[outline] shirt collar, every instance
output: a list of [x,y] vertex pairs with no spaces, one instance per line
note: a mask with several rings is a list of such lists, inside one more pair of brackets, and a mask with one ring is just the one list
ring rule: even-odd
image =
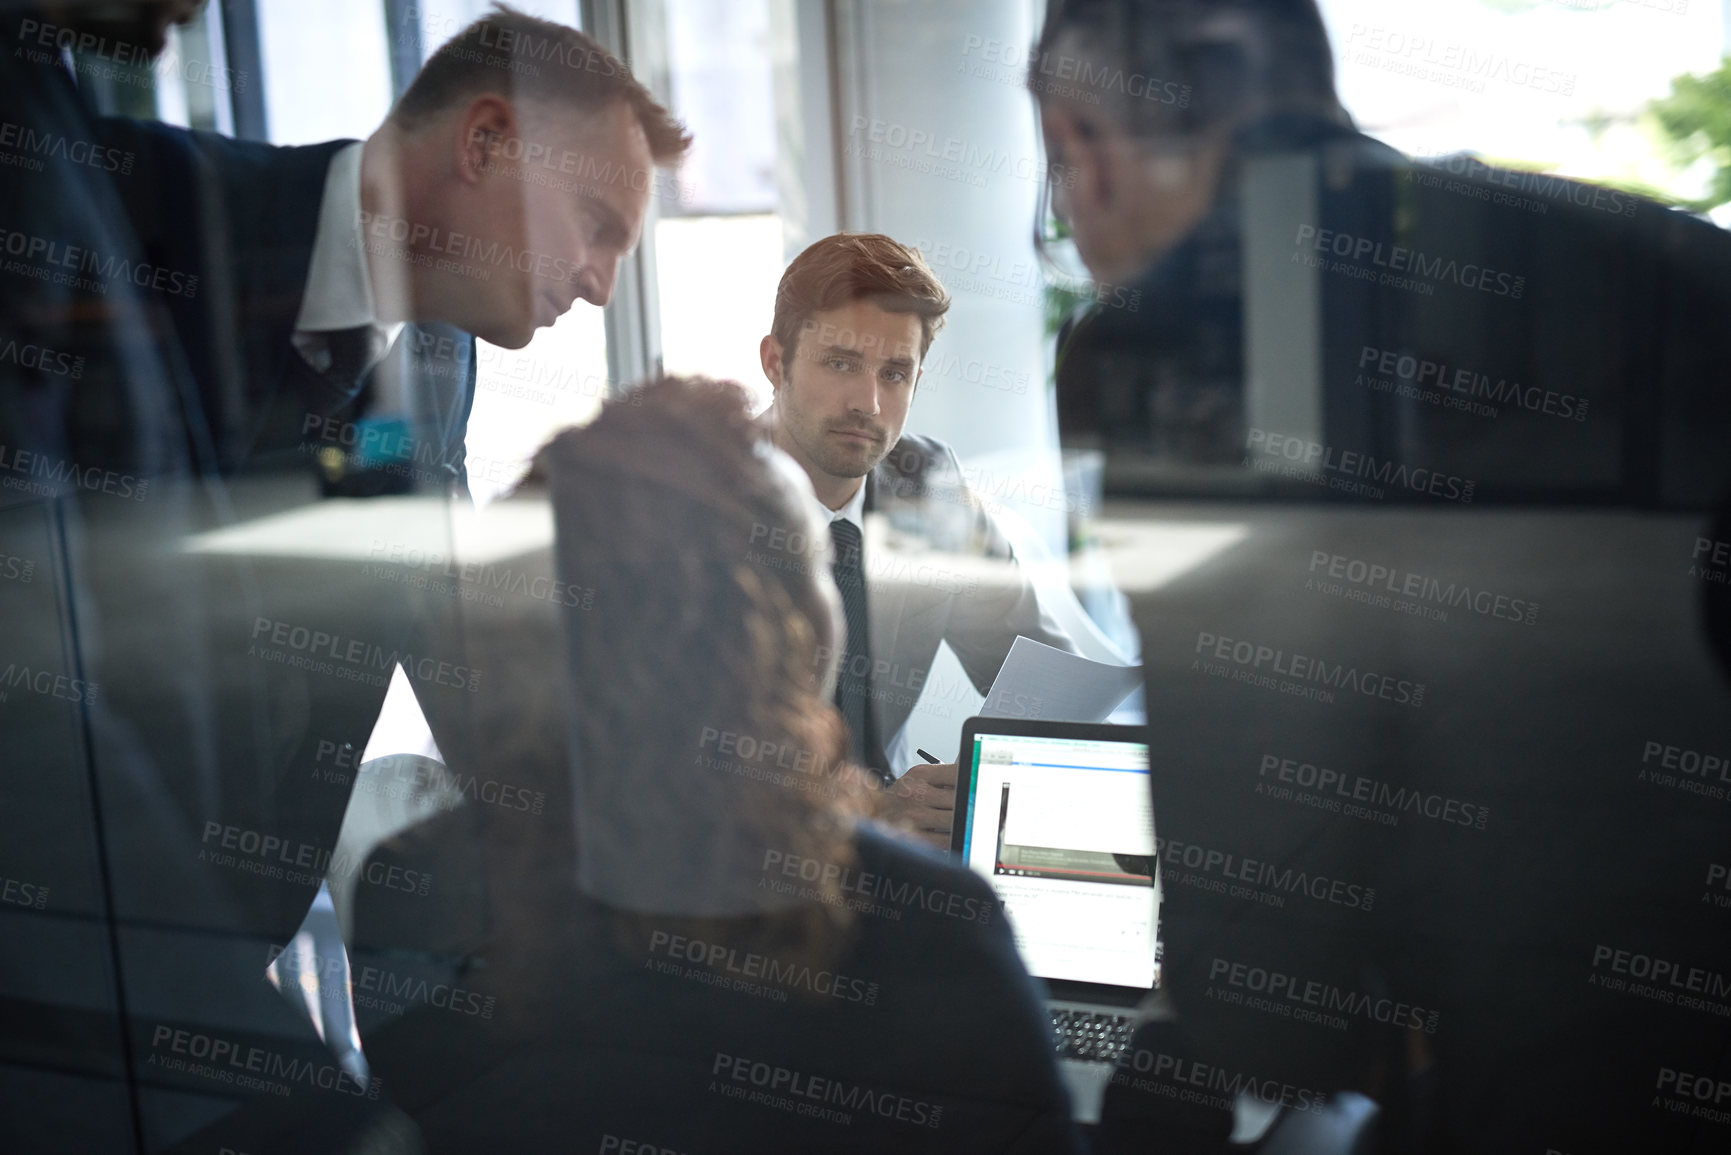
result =
[[864,478],[853,496],[841,508],[832,510],[825,506],[813,496],[812,500],[819,511],[823,523],[827,525],[838,519],[845,519],[851,522],[863,533],[863,509],[866,489],[869,482],[869,476]]
[[403,327],[403,322],[380,322],[369,276],[361,220],[361,164],[364,142],[355,142],[335,152],[327,171],[306,285],[295,327],[298,331],[321,332],[371,326],[389,347]]

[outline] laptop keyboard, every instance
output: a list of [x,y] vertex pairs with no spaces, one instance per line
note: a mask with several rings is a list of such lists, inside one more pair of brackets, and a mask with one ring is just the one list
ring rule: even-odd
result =
[[1132,1020],[1129,1015],[1087,1012],[1050,1007],[1054,1046],[1057,1057],[1093,1062],[1116,1063],[1130,1041]]

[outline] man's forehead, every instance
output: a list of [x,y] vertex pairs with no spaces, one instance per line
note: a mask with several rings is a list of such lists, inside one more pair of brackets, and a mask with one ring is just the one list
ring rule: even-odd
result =
[[847,352],[889,359],[917,360],[923,330],[919,317],[911,313],[894,313],[863,300],[846,306],[812,315],[801,325],[799,345],[812,352]]
[[641,223],[655,182],[655,165],[642,123],[623,101],[615,102],[603,110],[575,110],[530,100],[525,115],[529,146],[544,151],[539,164],[569,181],[576,195],[601,202],[626,225],[634,228]]

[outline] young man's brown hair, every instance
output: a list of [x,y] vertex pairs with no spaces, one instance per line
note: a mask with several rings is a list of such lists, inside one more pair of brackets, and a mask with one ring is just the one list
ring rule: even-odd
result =
[[423,66],[390,115],[406,127],[484,93],[599,112],[617,101],[624,101],[643,128],[653,160],[662,165],[681,160],[693,140],[686,129],[631,72],[628,66],[583,32],[558,23],[534,17],[501,3],[436,50]]
[[813,316],[864,299],[891,313],[916,314],[921,320],[922,339],[920,353],[922,361],[941,325],[950,304],[950,296],[918,252],[880,233],[838,233],[813,243],[796,257],[783,274],[777,290],[771,333],[781,343],[784,361],[791,363],[796,351],[798,335]]

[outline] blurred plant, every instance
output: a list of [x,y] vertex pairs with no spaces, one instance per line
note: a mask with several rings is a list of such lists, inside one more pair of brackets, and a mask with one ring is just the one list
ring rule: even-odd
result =
[[1073,234],[1069,224],[1047,211],[1041,222],[1043,281],[1043,328],[1047,340],[1054,339],[1066,321],[1092,299],[1082,279],[1084,272],[1074,249]]
[[1705,198],[1683,201],[1692,209],[1703,212],[1731,202],[1731,57],[1726,57],[1716,71],[1702,75],[1685,74],[1672,79],[1670,95],[1651,102],[1647,108],[1677,163],[1686,168],[1706,158],[1714,167]]
[[1093,300],[1092,296],[1080,289],[1048,281],[1044,286],[1044,333],[1049,338],[1056,338],[1065,321]]

